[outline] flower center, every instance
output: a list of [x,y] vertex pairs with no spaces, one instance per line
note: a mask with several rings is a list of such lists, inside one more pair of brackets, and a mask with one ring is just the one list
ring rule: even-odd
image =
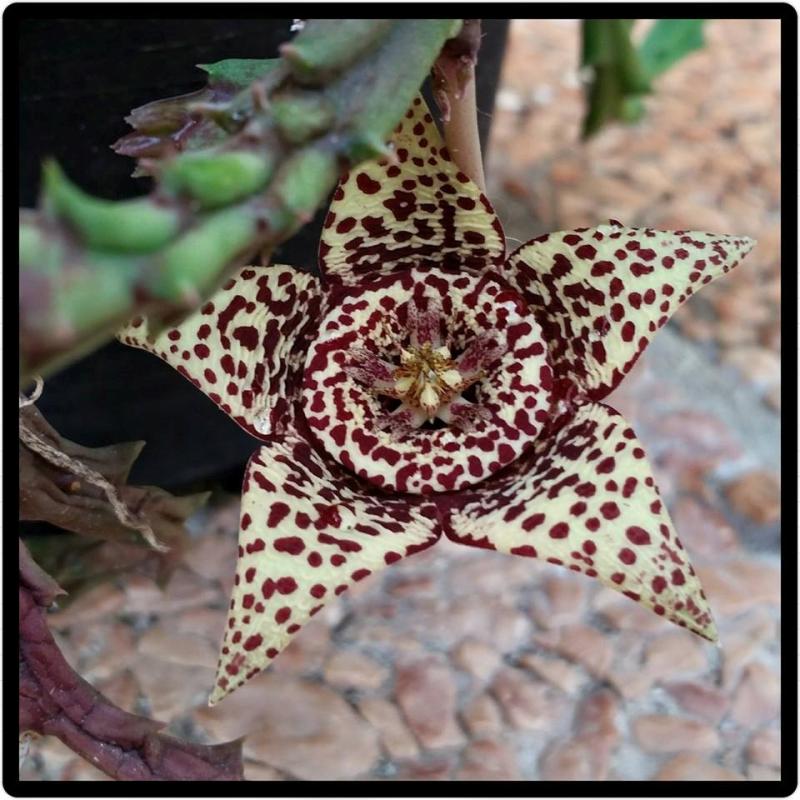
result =
[[[426,342],[422,347],[411,347],[401,350],[400,365],[394,372],[394,391],[388,395],[402,401],[403,405],[410,409],[424,413],[428,420],[434,420],[451,401],[483,376],[482,371],[472,375],[464,375],[459,371],[457,363],[451,357],[449,349],[445,346],[434,347],[430,342]],[[377,394],[386,394],[386,391],[377,390]]]
[[423,493],[450,491],[474,484],[508,464],[531,443],[548,417],[552,380],[540,328],[521,298],[496,277],[419,268],[351,289],[332,305],[308,354],[304,378],[304,413],[310,429],[329,453],[349,469],[378,486],[402,492]]

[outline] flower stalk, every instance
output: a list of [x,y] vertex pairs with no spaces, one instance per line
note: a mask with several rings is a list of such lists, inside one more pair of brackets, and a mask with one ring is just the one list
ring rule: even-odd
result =
[[477,112],[475,70],[481,37],[481,19],[470,19],[465,21],[459,35],[447,42],[434,66],[434,79],[436,99],[442,113],[444,139],[455,163],[485,192],[486,187],[479,135]]

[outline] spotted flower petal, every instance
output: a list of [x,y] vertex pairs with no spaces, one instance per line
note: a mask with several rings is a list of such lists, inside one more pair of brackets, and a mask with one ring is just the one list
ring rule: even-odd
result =
[[440,532],[435,508],[409,498],[370,494],[367,487],[330,460],[323,458],[301,438],[293,437],[263,445],[251,459],[244,479],[239,538],[239,555],[234,588],[211,705],[216,703],[270,663],[314,613],[357,581],[437,542]]
[[156,354],[191,381],[250,434],[262,439],[281,430],[291,420],[293,407],[302,379],[302,366],[309,343],[317,330],[313,324],[320,312],[322,292],[317,278],[287,266],[243,268],[199,310],[176,327],[152,336],[147,318],[135,318],[117,337],[123,342]]
[[478,486],[472,498],[450,517],[444,532],[458,542],[508,553],[541,558],[593,577],[673,622],[715,642],[717,633],[703,592],[664,507],[640,442],[621,415],[601,403],[581,406],[573,417],[539,439],[531,452],[513,464],[505,475],[497,476]]
[[475,184],[454,165],[423,99],[418,96],[393,135],[396,163],[384,159],[361,164],[343,178],[336,190],[323,231],[319,254],[320,266],[326,279],[334,283],[357,285],[367,278],[407,268],[432,264],[443,267],[470,267],[478,269],[501,263],[506,251],[502,228],[489,201]]
[[633,229],[612,221],[606,225],[544,235],[521,246],[510,257],[503,270],[504,278],[521,291],[535,309],[548,342],[559,397],[583,394],[594,400],[601,400],[624,378],[655,333],[685,300],[704,285],[736,266],[755,244],[748,238],[687,231],[661,232],[647,228]]

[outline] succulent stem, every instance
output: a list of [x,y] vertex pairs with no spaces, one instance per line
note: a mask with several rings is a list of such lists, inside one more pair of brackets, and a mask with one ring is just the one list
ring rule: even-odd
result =
[[20,322],[21,380],[51,373],[112,337],[120,324],[137,313],[147,313],[154,324],[188,310],[213,292],[231,269],[291,236],[325,200],[342,170],[362,160],[386,154],[385,144],[412,100],[445,42],[461,28],[461,20],[310,20],[278,60],[229,60],[204,67],[209,76],[209,87],[191,95],[154,102],[133,111],[127,119],[136,130],[115,145],[117,152],[140,158],[136,174],[152,174],[157,186],[151,195],[122,203],[95,199],[71,184],[54,164],[46,166],[42,209],[20,215]]

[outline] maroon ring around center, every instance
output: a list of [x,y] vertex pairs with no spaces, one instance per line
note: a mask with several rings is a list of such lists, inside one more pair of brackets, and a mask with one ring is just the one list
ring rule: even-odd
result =
[[[473,485],[515,460],[537,436],[548,416],[551,399],[552,375],[538,324],[522,299],[499,278],[430,268],[411,270],[353,289],[341,296],[322,321],[317,339],[312,343],[306,360],[303,391],[304,411],[310,428],[321,444],[340,463],[364,479],[383,489],[420,494],[450,491]],[[492,341],[498,352],[479,384],[472,423],[462,428],[452,424],[432,430],[427,426],[399,433],[388,424],[386,400],[351,375],[354,353],[367,351],[389,363],[399,364],[402,351],[410,346],[412,337],[436,319],[442,340],[452,354],[466,353],[474,341]]]

